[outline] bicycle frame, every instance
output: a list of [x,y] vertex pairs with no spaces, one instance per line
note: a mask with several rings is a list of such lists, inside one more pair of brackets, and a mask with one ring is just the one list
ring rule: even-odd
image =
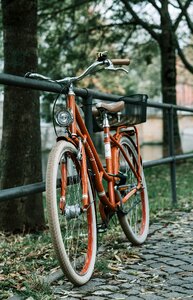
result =
[[[46,196],[48,223],[55,252],[63,272],[73,284],[80,286],[88,282],[93,273],[97,254],[97,234],[106,230],[112,216],[116,214],[125,235],[132,244],[141,245],[147,237],[149,226],[149,210],[147,190],[140,153],[137,128],[129,124],[139,124],[146,121],[146,105],[147,95],[141,94],[132,95],[127,97],[120,97],[120,102],[114,105],[102,103],[96,105],[95,115],[96,119],[100,123],[100,114],[103,121],[105,159],[105,166],[103,166],[75,100],[75,94],[73,90],[73,84],[102,69],[114,71],[120,71],[129,72],[121,66],[129,65],[129,59],[109,59],[106,52],[99,52],[96,60],[83,71],[79,76],[67,77],[57,80],[52,79],[36,73],[26,73],[27,77],[58,83],[61,87],[61,91],[55,100],[53,107],[53,123],[58,142],[53,146],[48,159],[46,181]],[[68,93],[66,99],[66,108],[55,105],[62,92],[68,88]],[[57,125],[64,130],[63,134],[58,135],[56,128]],[[97,221],[97,211],[99,211],[102,223]],[[135,99],[132,103],[128,105],[127,101]],[[95,201],[97,193],[99,201]],[[113,117],[117,115],[117,120]],[[115,133],[111,134],[113,129]]]
[[[67,138],[69,141],[76,145],[81,152],[82,157],[81,164],[83,195],[83,209],[87,208],[89,204],[88,199],[88,186],[85,174],[87,174],[87,164],[86,160],[88,160],[94,175],[94,184],[100,200],[99,210],[103,221],[106,217],[104,210],[104,206],[107,206],[111,211],[115,212],[120,204],[125,202],[133,195],[142,188],[141,179],[141,168],[140,149],[138,141],[138,133],[137,128],[133,126],[136,138],[136,144],[135,146],[138,154],[137,171],[134,168],[120,143],[121,137],[129,135],[126,130],[124,131],[125,126],[118,127],[114,136],[110,134],[109,126],[104,126],[104,138],[106,168],[103,166],[83,120],[75,101],[75,95],[72,89],[70,89],[67,98],[67,108],[71,110],[74,118],[72,124],[68,127],[72,136]],[[127,193],[127,195],[122,199],[120,199],[119,194],[115,192],[116,179],[118,179],[118,172],[119,168],[118,161],[119,150],[123,154],[134,174],[137,179],[137,186]],[[108,197],[102,182],[103,179],[107,181],[108,185]],[[120,132],[122,128],[124,132]]]

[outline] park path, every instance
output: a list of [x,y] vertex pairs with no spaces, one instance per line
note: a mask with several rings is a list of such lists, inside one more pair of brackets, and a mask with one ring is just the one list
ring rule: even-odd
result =
[[108,272],[96,272],[90,282],[83,286],[78,288],[73,286],[65,280],[61,279],[52,283],[52,288],[57,299],[78,300],[76,299],[100,300],[117,299],[142,300],[183,299],[181,300],[193,299],[193,211],[186,213],[179,212],[175,214],[175,218],[163,218],[150,226],[150,233],[147,241],[142,247],[132,247],[129,242],[122,237],[118,241],[111,249],[103,249],[99,248],[98,259],[98,263],[103,258],[104,254],[113,251],[113,259],[109,260],[108,265]]

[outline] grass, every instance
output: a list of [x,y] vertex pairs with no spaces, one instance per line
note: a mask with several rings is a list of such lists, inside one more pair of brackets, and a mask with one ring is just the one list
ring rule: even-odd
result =
[[[25,299],[31,296],[34,299],[48,300],[55,299],[50,286],[42,280],[43,276],[50,274],[51,270],[56,268],[58,264],[54,254],[48,230],[36,234],[18,235],[11,235],[7,236],[0,232],[0,300],[6,299],[14,294],[18,294]],[[151,214],[151,223],[158,219],[171,215],[171,210],[191,211],[193,207],[193,191],[192,187],[193,169],[193,160],[187,160],[186,162],[178,163],[176,167],[177,191],[178,205],[173,207],[171,201],[170,168],[166,165],[145,169],[145,174],[148,190]],[[99,246],[103,244],[107,245],[107,252],[105,249],[106,257],[103,250],[96,263],[96,274],[103,274],[108,271],[108,266],[117,268],[118,265],[116,252],[119,246],[118,236],[120,236],[119,232],[114,232],[120,227],[114,227],[100,238],[99,242]],[[121,259],[127,259],[128,255],[130,259],[138,259],[131,253],[125,255],[125,249],[123,249]]]
[[145,169],[145,174],[148,191],[150,208],[151,215],[151,219],[154,220],[158,216],[164,213],[170,212],[174,209],[177,210],[190,211],[193,207],[193,201],[192,203],[193,195],[192,183],[193,173],[193,160],[191,159],[184,162],[178,162],[176,165],[176,183],[177,201],[176,205],[172,204],[171,184],[170,173],[170,169],[168,165],[157,166],[149,169]]

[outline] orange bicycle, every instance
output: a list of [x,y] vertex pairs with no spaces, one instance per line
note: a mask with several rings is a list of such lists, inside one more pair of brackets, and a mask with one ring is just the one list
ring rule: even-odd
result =
[[[115,67],[115,65],[129,65],[129,60],[124,59],[110,60],[105,53],[99,53],[97,60],[86,69],[80,76],[56,80],[63,87],[68,87],[68,93],[64,105],[56,111],[54,124],[60,127],[64,132],[57,137],[57,142],[51,151],[48,161],[46,180],[46,192],[48,221],[54,248],[61,267],[69,280],[76,285],[83,285],[91,278],[94,268],[97,250],[97,232],[107,228],[112,215],[117,214],[120,224],[126,236],[133,244],[138,245],[143,243],[147,237],[149,226],[149,211],[147,190],[144,176],[136,125],[146,120],[146,106],[147,96],[141,94],[128,97],[121,97],[119,102],[114,103],[98,102],[93,109],[93,115],[98,127],[103,129],[104,133],[105,167],[103,166],[83,120],[80,109],[77,105],[73,88],[73,84],[102,67],[107,70],[129,72],[122,67]],[[48,78],[34,73],[28,73],[28,77],[52,81]],[[96,211],[99,211],[101,220],[99,225],[96,220]]]

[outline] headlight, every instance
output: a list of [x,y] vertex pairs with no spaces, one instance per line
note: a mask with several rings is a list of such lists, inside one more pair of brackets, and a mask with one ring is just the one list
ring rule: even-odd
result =
[[61,110],[57,112],[55,118],[57,124],[62,127],[66,127],[70,125],[73,121],[73,116],[70,111],[66,110]]

